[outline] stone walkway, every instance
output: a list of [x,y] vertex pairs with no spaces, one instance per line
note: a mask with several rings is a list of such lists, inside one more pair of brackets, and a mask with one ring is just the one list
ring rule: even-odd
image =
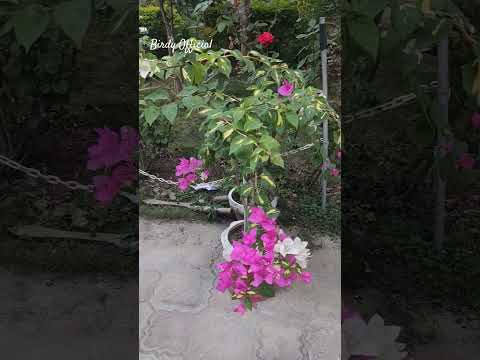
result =
[[117,279],[110,276],[79,276],[71,274],[47,273],[15,273],[0,269],[0,347],[3,359],[20,360],[122,360],[135,359],[138,355],[138,327],[134,325],[138,322],[137,299],[138,286],[136,278],[126,279]]
[[260,303],[256,309],[242,317],[232,311],[235,305],[228,295],[220,293],[214,289],[216,278],[214,266],[221,258],[220,234],[225,226],[199,223],[155,221],[140,219],[140,360],[336,360],[340,358],[340,295],[340,252],[333,245],[313,252],[309,270],[313,272],[313,281],[311,285],[299,284],[293,289],[280,293],[273,299]]

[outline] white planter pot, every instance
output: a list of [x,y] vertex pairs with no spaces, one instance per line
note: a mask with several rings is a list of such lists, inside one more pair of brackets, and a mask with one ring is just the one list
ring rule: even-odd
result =
[[244,220],[239,220],[231,223],[228,228],[224,230],[221,234],[221,241],[223,249],[223,253],[222,254],[224,258],[227,262],[231,260],[230,256],[233,249],[233,247],[230,241],[229,237],[232,232],[240,227],[244,227]]
[[[228,199],[230,207],[233,209],[236,215],[237,219],[243,219],[244,217],[244,206],[236,201],[235,199],[234,201],[233,195],[236,189],[232,188],[228,194]],[[272,207],[276,208],[278,203],[278,197],[275,197],[271,203]]]

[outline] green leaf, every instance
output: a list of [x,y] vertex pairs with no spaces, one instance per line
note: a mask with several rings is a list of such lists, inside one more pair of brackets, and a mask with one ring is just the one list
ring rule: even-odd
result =
[[265,283],[262,283],[259,287],[254,290],[260,295],[266,297],[273,297],[275,296],[275,292],[273,286]]
[[224,58],[218,58],[216,62],[218,66],[220,71],[228,77],[230,77],[231,71],[232,71],[232,67],[230,61]]
[[289,123],[296,129],[298,129],[299,120],[298,115],[294,112],[290,111],[286,113],[286,118],[288,122]]
[[281,155],[277,153],[278,154],[273,154],[270,158],[270,159],[273,164],[283,168],[285,167],[284,161]]
[[227,130],[223,132],[223,139],[226,139],[231,136],[235,129],[231,126],[230,126],[226,128]]
[[197,109],[204,105],[204,100],[199,96],[187,96],[182,99],[182,103],[184,104],[186,108],[191,109]]
[[206,11],[208,7],[212,4],[213,0],[207,0],[209,1],[204,1],[197,4],[192,14],[192,16],[195,16],[200,14]]
[[355,42],[366,52],[371,56],[374,61],[376,60],[378,52],[379,44],[379,32],[375,23],[371,20],[365,17],[360,17],[352,21],[349,25],[349,31],[350,35]]
[[162,106],[161,111],[162,113],[167,119],[171,124],[173,124],[177,116],[178,109],[178,105],[175,103],[172,103]]
[[243,109],[237,108],[233,110],[232,111],[232,117],[235,123],[241,120],[245,115],[245,111]]
[[25,48],[26,52],[28,52],[33,43],[38,40],[38,39],[47,28],[50,20],[50,16],[45,7],[37,4],[33,4],[17,12],[14,16],[13,20],[15,31],[15,33],[19,43]]
[[250,298],[246,297],[248,298],[245,298],[244,303],[245,307],[249,310],[252,310],[253,304]]
[[146,119],[147,124],[151,126],[158,118],[161,113],[160,108],[159,108],[155,106],[153,106],[146,108],[144,111],[145,121]]
[[198,88],[194,86],[187,86],[183,88],[181,92],[176,95],[180,97],[189,96],[193,94],[198,91]]
[[205,77],[206,71],[205,67],[201,64],[197,62],[194,62],[192,65],[192,80],[193,84],[197,85],[202,83]]
[[267,150],[274,151],[276,151],[280,149],[280,143],[275,139],[269,135],[265,134],[260,139],[260,144],[264,146]]
[[146,100],[150,100],[154,101],[161,100],[167,100],[169,99],[169,95],[167,91],[163,89],[159,89],[155,91],[154,91],[144,98]]
[[239,135],[233,139],[230,145],[230,154],[232,154],[239,155],[244,149],[246,147],[255,143],[256,142],[252,139],[248,137],[240,135]]
[[373,19],[378,14],[387,7],[388,0],[352,0],[352,10],[362,14],[368,16]]
[[268,185],[274,188],[276,187],[275,183],[273,181],[268,175],[262,174],[261,176],[260,174],[260,178]]
[[418,9],[414,7],[404,7],[399,11],[398,16],[393,17],[393,25],[396,31],[400,34],[403,39],[405,39],[415,31],[419,26],[422,16]]
[[83,0],[73,0],[61,3],[55,8],[54,16],[57,23],[63,30],[67,36],[69,36],[74,41],[78,48],[80,48],[81,44],[89,25],[91,16],[91,2]]
[[258,129],[262,127],[263,125],[261,121],[260,121],[256,118],[250,115],[248,115],[247,114],[245,123],[244,128],[245,131],[250,131]]

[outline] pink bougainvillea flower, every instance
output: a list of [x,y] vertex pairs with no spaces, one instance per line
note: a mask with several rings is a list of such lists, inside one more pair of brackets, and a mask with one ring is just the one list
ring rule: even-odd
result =
[[309,272],[302,272],[300,275],[301,278],[304,283],[309,284],[311,283],[312,278],[312,274]]
[[337,168],[332,168],[330,172],[332,176],[336,177],[339,176],[340,172]]
[[131,185],[137,178],[138,171],[137,170],[135,166],[131,163],[127,163],[116,166],[113,170],[112,173],[112,177],[122,186],[127,185]]
[[241,276],[246,276],[247,274],[247,269],[243,264],[239,263],[235,263],[232,267],[233,271],[237,274]]
[[256,207],[255,207],[251,209],[249,218],[247,220],[255,224],[259,224],[266,220],[267,220],[268,217],[262,208]]
[[185,158],[181,158],[180,161],[180,162],[176,167],[176,177],[186,175],[190,172],[190,162],[189,160]]
[[[179,163],[176,167],[176,176],[183,176],[191,173],[195,173],[203,164],[203,161],[192,157],[189,160],[185,158],[181,158]],[[206,174],[208,177],[208,170]]]
[[[203,161],[192,157],[190,159],[182,158],[181,157],[180,162],[176,167],[176,176],[179,177],[178,182],[178,186],[181,191],[187,190],[191,183],[195,182],[198,179],[197,172],[203,165]],[[208,170],[204,170],[200,175],[201,179],[205,181],[208,177]]]
[[103,176],[97,176],[93,177],[93,181],[95,188],[95,196],[98,202],[103,206],[107,205],[112,202],[113,199],[120,191],[121,184],[112,176],[107,176],[101,175]]
[[232,260],[237,261],[243,261],[248,252],[249,247],[239,242],[235,241],[233,243],[233,248],[232,252],[230,256]]
[[227,276],[220,276],[216,288],[219,291],[223,293],[233,285],[231,278]]
[[182,191],[186,191],[190,185],[191,184],[197,180],[197,175],[193,174],[189,174],[184,177],[185,178],[180,178],[178,182],[178,188]]
[[257,37],[257,41],[264,47],[266,48],[273,43],[274,39],[274,36],[269,32],[264,32]]
[[244,292],[248,290],[248,286],[246,282],[242,279],[237,279],[234,284],[234,293],[237,294]]
[[294,84],[288,82],[288,80],[284,80],[282,84],[283,85],[278,88],[278,94],[286,97],[292,95],[293,92],[295,87],[294,88]]
[[476,112],[472,115],[471,120],[471,122],[472,126],[476,129],[480,129],[480,114]]
[[216,265],[217,269],[218,269],[223,272],[228,270],[232,268],[232,263],[230,262],[224,262]]
[[135,152],[137,151],[139,142],[139,136],[137,130],[131,127],[125,126],[120,129],[121,139],[120,147],[121,155],[124,161],[129,161],[133,160]]
[[254,280],[251,284],[255,287],[261,286],[260,285],[264,282],[271,285],[273,284],[274,275],[275,273],[267,267],[264,267],[264,268],[254,273]]
[[275,220],[271,218],[265,213],[263,209],[256,207],[252,208],[248,220],[249,221],[255,224],[258,224],[262,226],[264,230],[268,231],[272,231],[276,228],[276,224]]
[[246,310],[246,308],[244,304],[242,303],[238,305],[234,310],[234,312],[236,312],[240,314],[240,315],[244,315]]
[[342,150],[337,150],[336,154],[336,158],[340,160],[342,157]]
[[473,168],[475,164],[475,160],[470,153],[463,153],[457,161],[458,168],[459,167],[465,169],[473,169]]
[[97,170],[103,168],[110,168],[123,161],[131,162],[133,160],[134,154],[138,146],[138,134],[136,130],[130,127],[122,127],[120,131],[121,136],[116,132],[108,128],[96,129],[98,136],[97,144],[90,146],[88,149],[89,158],[87,164],[87,168],[90,170]]
[[266,233],[262,234],[261,239],[264,245],[265,250],[270,251],[274,249],[276,242],[276,232],[274,231],[267,231]]
[[248,232],[243,234],[243,238],[242,239],[244,244],[248,246],[252,245],[256,242],[257,238],[257,230],[258,229],[254,228]]
[[98,136],[97,144],[93,145],[88,148],[89,159],[86,167],[90,170],[97,170],[105,167],[109,168],[123,160],[120,144],[120,137],[116,132],[107,128],[102,129],[96,129]]
[[203,163],[203,161],[202,160],[191,157],[190,160],[190,171],[191,173],[195,173],[196,171],[202,167]]

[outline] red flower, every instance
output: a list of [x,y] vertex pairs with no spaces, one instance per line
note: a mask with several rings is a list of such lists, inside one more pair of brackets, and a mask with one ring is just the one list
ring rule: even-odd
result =
[[274,37],[271,33],[267,32],[264,32],[257,37],[257,41],[263,46],[266,48],[273,43],[274,39]]

